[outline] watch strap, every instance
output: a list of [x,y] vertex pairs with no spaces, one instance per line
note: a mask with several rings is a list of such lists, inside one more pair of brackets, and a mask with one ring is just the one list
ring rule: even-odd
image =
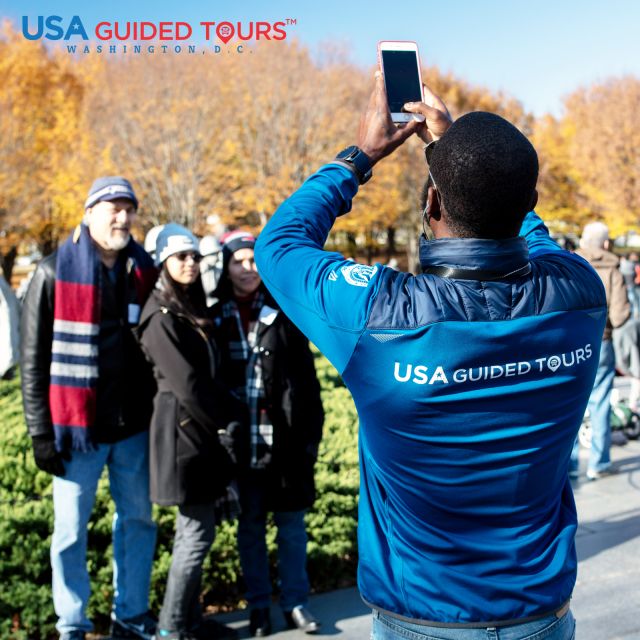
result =
[[354,145],[352,145],[339,153],[334,161],[349,167],[355,174],[360,185],[365,184],[372,176],[372,167],[370,159],[361,149]]

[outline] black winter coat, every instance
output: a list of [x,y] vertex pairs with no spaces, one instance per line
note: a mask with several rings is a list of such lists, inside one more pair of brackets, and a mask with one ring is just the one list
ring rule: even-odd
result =
[[137,333],[144,351],[152,363],[158,387],[150,431],[150,493],[152,502],[162,505],[202,504],[213,501],[224,493],[235,472],[232,460],[220,441],[218,433],[234,421],[245,422],[249,419],[245,405],[231,394],[218,380],[216,373],[216,346],[192,320],[161,302],[159,291],[155,290],[144,307]]
[[[266,409],[273,428],[273,444],[271,461],[265,470],[253,470],[249,469],[250,451],[250,429],[245,429],[236,445],[240,477],[254,473],[267,487],[268,509],[276,511],[293,511],[310,507],[315,499],[314,468],[324,420],[324,413],[313,358],[307,339],[280,310],[273,323],[268,325],[260,323],[257,334],[257,345],[262,363],[262,369],[266,400]],[[221,376],[230,387],[238,383],[238,365],[231,360],[228,344],[237,334],[235,318],[222,318],[222,299],[213,309],[217,324],[216,339],[221,351]],[[275,309],[280,309],[271,297],[267,295],[266,304]]]
[[[101,274],[101,314],[96,419],[90,430],[92,441],[99,443],[117,442],[149,428],[155,385],[151,368],[142,353],[127,320],[127,305],[135,289],[131,274],[122,265],[114,288],[103,270]],[[30,436],[54,436],[49,404],[50,371],[52,352],[57,252],[53,252],[38,264],[26,295],[21,316],[21,379],[25,419]]]

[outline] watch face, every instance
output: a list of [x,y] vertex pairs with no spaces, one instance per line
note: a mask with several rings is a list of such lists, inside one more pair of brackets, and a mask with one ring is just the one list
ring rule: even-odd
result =
[[343,160],[351,166],[355,172],[360,184],[363,184],[371,178],[372,174],[370,158],[356,146],[352,145],[345,149],[336,156],[336,159]]
[[337,158],[342,159],[344,159],[354,155],[358,152],[358,147],[354,145],[352,145],[341,151],[337,156]]

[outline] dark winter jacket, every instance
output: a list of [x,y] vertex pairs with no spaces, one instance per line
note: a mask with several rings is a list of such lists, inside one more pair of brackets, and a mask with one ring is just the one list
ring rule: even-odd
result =
[[[115,284],[111,282],[104,268],[101,274],[101,319],[100,326],[96,422],[91,427],[91,440],[97,443],[116,442],[149,428],[155,385],[151,369],[143,355],[128,323],[127,306],[135,292],[132,276],[121,264]],[[22,388],[25,419],[31,436],[54,436],[49,405],[49,391],[54,319],[54,299],[57,251],[41,261],[36,269],[25,298],[21,321],[21,366]]]
[[216,374],[217,348],[204,331],[188,317],[162,302],[160,292],[155,289],[144,308],[137,333],[144,351],[152,363],[158,386],[151,423],[150,444],[150,490],[152,502],[163,505],[181,505],[211,502],[223,494],[234,474],[232,459],[220,442],[218,432],[225,429],[230,422],[247,420],[245,406],[220,383]]
[[[265,395],[264,405],[273,428],[272,458],[264,470],[250,470],[249,465],[250,429],[244,430],[237,444],[239,471],[241,476],[255,473],[268,488],[268,508],[277,511],[292,511],[310,507],[315,500],[314,466],[321,437],[324,415],[313,358],[308,341],[279,308],[273,299],[267,294],[265,303],[279,312],[271,324],[260,323],[257,332],[257,348],[261,361]],[[229,347],[230,337],[237,335],[237,324],[235,318],[223,318],[221,310],[224,303],[230,299],[229,289],[223,286],[218,291],[219,302],[213,309],[217,325],[216,339],[221,349],[221,375],[231,387],[244,386],[246,373],[230,357]]]

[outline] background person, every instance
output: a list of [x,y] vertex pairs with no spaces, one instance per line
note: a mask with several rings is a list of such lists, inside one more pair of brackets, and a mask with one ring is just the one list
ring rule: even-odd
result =
[[[577,517],[568,475],[569,457],[595,377],[597,349],[605,322],[606,304],[602,283],[582,258],[561,250],[532,210],[537,200],[538,155],[523,134],[500,116],[481,112],[469,113],[452,124],[445,105],[425,87],[428,103],[405,104],[406,111],[423,114],[427,121],[397,128],[391,120],[381,74],[360,127],[358,142],[310,177],[274,214],[256,244],[256,262],[266,285],[287,314],[333,363],[353,395],[359,416],[360,487],[358,533],[360,593],[374,610],[372,639],[487,637],[573,639],[576,627],[568,604],[576,579],[575,536]],[[357,265],[322,249],[337,216],[348,213],[359,187],[371,177],[372,167],[415,133],[436,143],[427,149],[430,173],[423,192],[424,221],[437,240],[420,239],[422,274],[415,276],[378,265]]]
[[219,343],[223,351],[222,368],[224,380],[246,401],[250,414],[250,428],[237,441],[241,511],[238,530],[238,544],[250,613],[250,633],[254,636],[266,636],[271,632],[270,607],[272,593],[266,542],[267,513],[271,511],[277,528],[278,568],[280,583],[280,604],[289,627],[297,627],[308,633],[316,632],[320,625],[307,608],[309,585],[306,569],[306,534],[304,515],[315,499],[314,470],[324,417],[318,380],[308,342],[282,312],[262,284],[253,260],[255,239],[245,232],[232,232],[223,238],[224,267],[216,294],[219,301],[214,310],[218,325]]
[[149,256],[129,233],[139,205],[131,184],[122,177],[102,177],[93,182],[86,201],[84,221],[55,252],[41,261],[35,271],[23,305],[21,355],[22,389],[25,419],[32,439],[35,462],[39,468],[53,475],[54,528],[51,543],[52,585],[55,610],[59,618],[56,626],[63,640],[82,640],[93,627],[85,612],[91,591],[87,563],[87,528],[99,479],[106,464],[112,496],[115,503],[113,530],[114,594],[111,635],[118,638],[137,637],[150,640],[156,624],[149,612],[148,599],[156,532],[149,495],[148,429],[155,387],[152,372],[132,334],[157,274]]
[[0,273],[0,379],[9,379],[13,377],[14,369],[19,360],[20,324],[20,304],[16,295],[2,273]]
[[[587,260],[596,271],[604,285],[607,302],[607,319],[599,351],[599,361],[595,380],[588,404],[591,421],[592,438],[586,477],[590,480],[596,480],[612,472],[610,455],[611,435],[610,415],[611,411],[610,399],[615,375],[615,355],[612,339],[612,329],[622,326],[630,317],[630,308],[624,279],[618,268],[619,260],[617,256],[609,251],[609,231],[607,226],[600,222],[591,222],[584,227],[577,253]],[[576,439],[572,453],[570,470],[575,473],[578,468],[579,443]]]
[[213,306],[216,300],[215,293],[223,267],[223,257],[221,243],[212,235],[206,235],[200,241],[199,246],[202,257],[200,268],[202,281],[206,296],[207,306]]
[[619,269],[623,277],[625,285],[627,289],[628,298],[631,308],[631,313],[634,318],[638,318],[640,311],[640,301],[638,298],[638,287],[635,282],[636,274],[636,266],[638,266],[638,257],[637,253],[633,252],[626,256],[620,256]]
[[156,260],[156,246],[158,237],[165,225],[156,225],[147,232],[145,236],[144,245],[145,251],[151,256],[154,261]]
[[222,637],[226,629],[203,623],[199,599],[201,588],[202,564],[214,540],[217,514],[216,501],[224,495],[234,475],[234,467],[228,452],[223,447],[217,434],[231,422],[246,419],[246,406],[218,382],[218,349],[212,337],[213,321],[208,315],[199,270],[201,255],[196,237],[184,227],[170,222],[159,233],[156,245],[156,262],[161,269],[157,285],[145,306],[137,333],[145,352],[153,364],[158,387],[151,426],[150,445],[151,500],[159,505],[178,505],[178,511],[172,560],[156,637],[174,640],[187,640],[191,638]]

